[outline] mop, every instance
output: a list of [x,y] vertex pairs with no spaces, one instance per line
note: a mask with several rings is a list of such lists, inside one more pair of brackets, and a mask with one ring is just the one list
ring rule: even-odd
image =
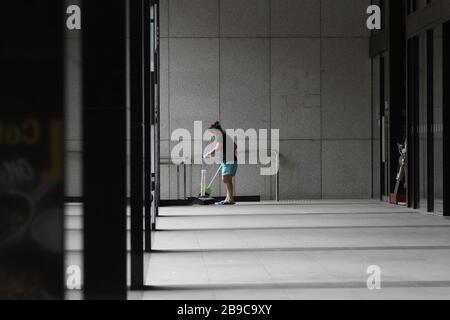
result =
[[206,172],[207,170],[203,167],[202,163],[201,176],[200,195],[194,200],[194,204],[205,205],[215,204],[215,200],[212,196],[211,198],[212,192],[212,185],[214,181],[219,173],[223,165],[223,164],[220,165],[215,174],[208,185],[206,187]]
[[203,188],[205,184],[206,180],[206,170],[204,169],[202,169],[202,174],[201,172],[202,178],[201,185],[201,189],[203,192],[202,196],[210,197],[212,193],[212,184],[216,178],[220,171],[223,165],[222,163],[217,170],[215,174],[211,180],[209,184],[206,188]]

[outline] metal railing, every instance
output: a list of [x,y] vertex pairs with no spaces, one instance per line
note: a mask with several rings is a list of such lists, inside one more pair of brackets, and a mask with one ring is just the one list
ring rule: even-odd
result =
[[[180,186],[181,172],[180,167],[182,167],[183,175],[182,180],[183,178],[183,198],[181,199],[187,200],[187,165],[193,166],[198,164],[194,164],[191,158],[182,158],[160,157],[160,165],[176,166],[176,170],[177,196],[177,200],[180,200]],[[271,150],[275,155],[275,166],[276,170],[275,179],[275,201],[280,202],[280,162],[279,158],[280,156],[279,152]],[[174,163],[175,160],[178,163]],[[248,153],[246,151],[246,156]]]

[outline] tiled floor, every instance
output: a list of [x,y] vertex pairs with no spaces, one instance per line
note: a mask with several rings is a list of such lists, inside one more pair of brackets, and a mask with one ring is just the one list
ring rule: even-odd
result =
[[[153,241],[153,252],[145,256],[147,292],[129,292],[129,299],[450,299],[450,219],[423,213],[374,201],[307,201],[275,203],[244,203],[231,207],[175,207],[161,208]],[[75,206],[69,208],[66,223],[68,229],[67,244],[70,250],[80,250],[81,246],[79,209]],[[372,265],[381,267],[381,290],[367,290],[367,268]],[[67,264],[80,262],[80,252],[68,253]],[[67,297],[76,298],[77,292],[71,292]]]
[[[133,293],[132,299],[402,299],[429,299],[450,298],[450,220],[442,217],[425,214],[375,201],[308,201],[283,203],[240,204],[234,207],[178,207],[162,208],[157,223],[157,231],[154,235],[154,252],[148,255],[148,267],[146,284],[154,289],[141,293]],[[381,268],[381,290],[367,290],[367,268],[374,264]]]

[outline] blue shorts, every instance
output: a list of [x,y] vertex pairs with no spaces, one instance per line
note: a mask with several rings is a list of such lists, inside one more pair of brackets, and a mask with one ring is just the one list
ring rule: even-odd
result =
[[238,166],[237,163],[224,163],[222,166],[221,175],[224,176],[230,176],[234,177],[236,174]]

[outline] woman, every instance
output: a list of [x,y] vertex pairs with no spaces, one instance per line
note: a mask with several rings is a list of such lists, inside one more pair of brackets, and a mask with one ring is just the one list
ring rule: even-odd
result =
[[[227,194],[226,199],[218,203],[220,205],[235,205],[234,197],[234,193],[233,178],[236,174],[238,165],[237,164],[237,158],[236,153],[237,147],[233,140],[228,136],[222,128],[219,122],[217,121],[208,128],[208,129],[213,131],[217,139],[217,143],[213,149],[204,155],[204,157],[214,156],[217,152],[221,157],[222,167],[221,172],[222,180],[225,184],[227,189]],[[227,155],[227,151],[233,153],[233,156]]]

